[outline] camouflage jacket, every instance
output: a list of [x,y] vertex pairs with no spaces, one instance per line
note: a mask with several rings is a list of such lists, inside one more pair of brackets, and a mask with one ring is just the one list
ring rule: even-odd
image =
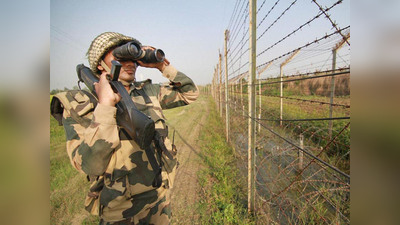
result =
[[[67,142],[67,150],[71,163],[78,171],[97,178],[92,184],[85,202],[86,209],[93,214],[98,214],[106,221],[117,221],[131,217],[156,204],[160,199],[164,197],[168,189],[172,187],[176,169],[176,153],[173,160],[162,157],[164,164],[162,171],[162,178],[163,182],[160,188],[155,188],[151,185],[155,175],[144,150],[140,149],[136,142],[124,136],[116,121],[116,108],[99,104],[93,109],[88,97],[78,92],[73,96],[68,98],[72,106],[82,118],[90,125],[86,128],[73,118],[70,111],[64,107],[63,120]],[[199,94],[197,87],[189,77],[178,71],[172,66],[167,66],[162,75],[170,80],[170,85],[152,84],[150,80],[141,83],[136,82],[131,86],[130,95],[137,108],[155,121],[156,129],[168,132],[162,110],[187,105],[196,100]],[[151,100],[152,104],[147,104],[142,96],[138,95],[135,90],[143,90]],[[172,144],[167,135],[164,144],[171,153]]]

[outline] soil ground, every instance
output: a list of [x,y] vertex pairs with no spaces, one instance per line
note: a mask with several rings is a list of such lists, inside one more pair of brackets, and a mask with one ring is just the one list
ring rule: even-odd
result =
[[169,128],[170,138],[172,141],[174,130],[175,130],[174,140],[178,150],[178,158],[179,164],[172,193],[171,201],[172,213],[172,224],[197,224],[198,222],[199,216],[196,209],[199,198],[200,189],[197,176],[197,172],[201,169],[201,159],[199,154],[201,151],[199,139],[199,136],[209,111],[206,96],[200,96],[199,99],[190,105],[183,107],[164,111]]

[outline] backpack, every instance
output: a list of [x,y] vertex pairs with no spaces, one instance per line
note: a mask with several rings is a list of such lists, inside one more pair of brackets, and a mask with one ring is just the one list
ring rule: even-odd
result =
[[60,126],[63,125],[62,120],[64,109],[68,110],[72,118],[84,127],[87,128],[90,124],[90,119],[84,118],[83,116],[94,110],[97,105],[98,101],[96,97],[88,91],[82,90],[70,90],[65,92],[61,92],[53,96],[50,106],[51,115],[58,121]]

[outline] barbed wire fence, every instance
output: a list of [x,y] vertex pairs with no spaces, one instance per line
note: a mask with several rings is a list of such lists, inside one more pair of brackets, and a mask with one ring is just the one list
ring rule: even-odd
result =
[[[262,1],[258,8],[255,0],[237,0],[227,29],[225,33],[223,51],[219,50],[219,59],[215,67],[213,80],[206,90],[212,94],[221,117],[226,125],[226,140],[233,146],[242,178],[248,181],[248,211],[254,215],[258,224],[350,224],[350,24],[337,24],[330,12],[338,10],[343,1],[334,1],[312,0],[311,2],[278,0],[274,2]],[[308,4],[314,6],[315,11],[305,12],[301,11]],[[299,12],[305,14],[298,19],[293,20]],[[256,18],[262,18],[258,24]],[[282,21],[289,21],[290,25]]]

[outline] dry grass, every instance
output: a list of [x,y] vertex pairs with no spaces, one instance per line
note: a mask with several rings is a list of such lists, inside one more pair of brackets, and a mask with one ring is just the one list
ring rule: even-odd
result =
[[[331,90],[331,85],[332,77],[320,77],[322,78],[309,79],[301,81],[288,82],[285,86],[285,91],[295,94],[300,95],[311,95],[326,96],[326,97],[330,96]],[[344,75],[336,76],[335,79],[335,96],[345,96],[350,95],[350,77],[348,73]]]

